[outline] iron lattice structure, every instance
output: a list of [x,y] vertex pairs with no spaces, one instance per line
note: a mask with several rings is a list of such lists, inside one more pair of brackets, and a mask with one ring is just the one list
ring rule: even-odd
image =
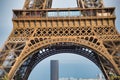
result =
[[104,7],[103,2],[102,0],[77,0],[77,3],[78,7],[76,8],[51,8],[52,2],[52,0],[26,0],[23,9],[19,10],[13,10],[14,15],[12,20],[14,25],[13,29],[11,33],[0,52],[0,78],[2,79],[3,76],[7,75],[8,79],[11,80],[27,80],[29,76],[30,73],[37,64],[42,60],[52,55],[58,54],[61,53],[72,53],[84,56],[92,61],[100,68],[104,75],[107,80],[109,80],[112,75],[116,76],[120,76],[120,36],[115,27],[115,18],[116,20],[115,12],[115,8],[113,7]]

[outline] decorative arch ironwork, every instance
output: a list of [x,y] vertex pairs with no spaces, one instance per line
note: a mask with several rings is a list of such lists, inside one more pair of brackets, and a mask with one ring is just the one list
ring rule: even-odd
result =
[[[110,56],[109,55],[106,50],[105,52],[103,47],[105,47],[99,44],[99,47],[98,44],[95,44],[89,41],[87,41],[83,39],[80,39],[78,36],[78,39],[72,38],[57,38],[45,40],[42,42],[37,43],[33,45],[30,47],[25,47],[25,51],[24,49],[25,52],[22,52],[19,58],[17,59],[15,64],[11,70],[9,74],[9,75],[11,78],[15,76],[14,74],[17,72],[18,68],[20,68],[21,65],[28,59],[29,62],[28,56],[29,57],[31,56],[29,55],[34,55],[34,54],[39,52],[37,51],[41,48],[45,49],[42,51],[47,50],[47,49],[42,48],[46,46],[51,46],[52,44],[63,43],[61,44],[74,43],[80,45],[81,45],[85,46],[89,48],[93,51],[96,51],[94,52],[95,54],[96,56],[97,54],[96,58],[98,55],[101,62],[98,62],[101,63],[101,70],[103,71],[106,78],[107,79],[109,79],[109,77],[108,77],[110,72],[114,72],[112,73],[116,74],[118,73],[115,73],[117,69],[114,65],[115,63],[112,62],[112,59],[111,59],[106,56]],[[110,65],[109,66],[109,68],[116,69],[114,70],[109,71],[109,70],[106,72],[104,64]],[[94,55],[89,55],[87,58],[91,60],[93,60],[91,59],[95,60],[94,63],[98,64],[95,59],[94,59],[89,56],[93,56]],[[46,54],[46,57],[48,57],[47,55],[49,55],[49,53]],[[27,74],[26,79],[28,76]],[[69,46],[71,45],[69,44],[68,44]],[[84,49],[84,48],[85,47],[81,48]],[[87,56],[86,54],[85,56]],[[67,52],[67,49],[66,50]],[[89,52],[89,49],[88,50]],[[72,50],[71,51],[72,53]]]
[[[96,54],[96,52],[91,49],[86,47],[82,45],[71,43],[66,43],[68,42],[62,43],[63,42],[59,43],[53,44],[49,46],[50,45],[41,48],[35,51],[34,54],[29,56],[27,60],[25,60],[25,62],[21,66],[14,77],[15,80],[18,80],[19,77],[17,76],[21,76],[20,79],[21,80],[27,80],[29,76],[29,75],[35,66],[40,62],[46,58],[53,55],[64,53],[70,53],[79,55],[83,56],[87,58],[96,64],[103,72],[106,77],[107,77],[107,76],[104,71],[101,65],[100,64],[102,63],[97,60],[100,59],[100,56]],[[20,75],[23,74],[25,75]]]

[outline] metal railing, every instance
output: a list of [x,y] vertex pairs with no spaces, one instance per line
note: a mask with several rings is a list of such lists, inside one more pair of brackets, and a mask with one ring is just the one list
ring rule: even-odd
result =
[[44,18],[59,17],[95,17],[93,16],[104,17],[115,16],[114,12],[114,8],[109,8],[111,9],[107,8],[109,9],[104,8],[106,9],[102,8],[104,9],[71,9],[73,10],[67,9],[58,9],[52,10],[54,9],[50,9],[46,10],[48,9],[42,10],[13,10],[13,15],[14,13],[13,18],[13,19],[18,18],[36,18],[34,17],[40,18]]

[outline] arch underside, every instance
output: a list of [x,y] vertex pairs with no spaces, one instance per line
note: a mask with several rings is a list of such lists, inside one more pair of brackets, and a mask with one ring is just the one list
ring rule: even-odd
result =
[[81,45],[79,45],[74,43],[62,42],[60,43],[53,44],[51,45],[45,46],[36,50],[33,54],[29,56],[27,60],[25,60],[25,61],[21,66],[16,73],[16,75],[14,77],[15,80],[27,80],[30,74],[33,69],[39,62],[48,57],[56,54],[63,53],[72,53],[77,54],[83,56],[87,58],[96,64],[100,69],[103,73],[106,79],[109,79],[108,76],[109,71],[108,73],[106,68],[105,70],[104,64],[102,64],[103,62],[107,65],[111,66],[112,67],[110,63],[108,63],[110,62],[106,60],[104,56],[102,56],[98,53],[97,52],[97,51],[91,49],[91,48]]

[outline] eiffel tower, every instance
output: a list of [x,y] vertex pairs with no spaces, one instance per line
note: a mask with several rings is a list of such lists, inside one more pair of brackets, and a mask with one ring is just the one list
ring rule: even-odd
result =
[[4,45],[0,52],[0,80],[5,80],[2,78],[8,78],[8,80],[27,80],[29,76],[29,75],[33,69],[39,62],[48,57],[56,54],[63,53],[72,53],[77,54],[83,56],[87,58],[96,64],[103,73],[106,79],[106,80],[110,80],[111,76],[120,76],[120,35],[117,31],[115,27],[115,18],[116,20],[115,12],[115,8],[113,7],[104,7],[103,0],[77,0],[77,7],[75,8],[51,8],[52,4],[52,0],[25,0],[24,4],[23,9],[17,10],[13,10],[13,29],[7,40]]

